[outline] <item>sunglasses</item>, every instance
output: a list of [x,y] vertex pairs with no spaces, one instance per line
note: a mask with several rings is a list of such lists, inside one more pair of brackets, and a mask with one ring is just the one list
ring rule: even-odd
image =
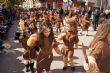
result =
[[67,32],[74,32],[72,31],[68,30],[70,31]]

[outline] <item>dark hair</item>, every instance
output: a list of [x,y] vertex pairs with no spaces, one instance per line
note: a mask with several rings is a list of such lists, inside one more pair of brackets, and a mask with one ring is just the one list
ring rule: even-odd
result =
[[[39,35],[40,39],[40,41],[39,45],[42,46],[44,45],[44,39],[45,37],[43,32],[48,28],[44,28],[40,31]],[[51,43],[52,43],[54,39],[54,35],[53,30],[50,26],[49,28],[50,30],[50,34],[48,38],[50,42]],[[43,44],[42,45],[42,43],[43,43]],[[51,44],[50,43],[50,45],[51,45]]]

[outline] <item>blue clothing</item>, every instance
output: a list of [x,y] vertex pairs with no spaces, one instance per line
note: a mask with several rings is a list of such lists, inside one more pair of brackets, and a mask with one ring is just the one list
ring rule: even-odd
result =
[[81,11],[82,15],[85,15],[86,10],[84,9],[86,8],[82,8]]
[[92,12],[91,8],[88,8],[88,15],[90,19],[91,17]]
[[98,12],[94,12],[93,16],[94,14],[93,20],[97,22],[98,20],[99,22],[100,13]]
[[98,26],[99,21],[100,13],[99,11],[95,11],[93,15],[93,23],[92,21],[94,28],[95,32]]

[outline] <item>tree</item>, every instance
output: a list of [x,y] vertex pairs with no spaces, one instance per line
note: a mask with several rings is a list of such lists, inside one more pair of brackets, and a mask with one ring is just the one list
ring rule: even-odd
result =
[[21,3],[25,0],[9,0],[12,5],[18,5],[23,4]]
[[7,2],[7,0],[0,0],[0,4],[6,4]]

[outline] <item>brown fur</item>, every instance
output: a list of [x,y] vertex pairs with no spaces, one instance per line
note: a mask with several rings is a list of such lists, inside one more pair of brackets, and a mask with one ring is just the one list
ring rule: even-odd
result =
[[104,22],[106,22],[106,24],[104,23],[99,26],[95,36],[94,37],[94,38],[90,45],[90,48],[93,48],[96,43],[101,40],[104,40],[105,39],[107,35],[110,30],[107,29],[107,26],[110,26],[109,22],[110,24],[110,20],[108,20]]
[[99,71],[99,73],[104,72],[105,73],[109,73],[110,71],[110,55],[109,50],[110,52],[110,46],[109,48],[110,44],[109,43],[108,45],[109,41],[107,41],[107,37],[110,32],[110,23],[109,25],[110,22],[108,21],[105,22],[107,23],[102,24],[99,26],[96,34],[93,40],[90,45],[90,48],[92,48],[92,50],[90,54],[92,56],[95,58]]
[[27,46],[31,48],[31,49],[34,48],[39,40],[38,34],[34,33],[36,34],[32,34],[27,41]]

